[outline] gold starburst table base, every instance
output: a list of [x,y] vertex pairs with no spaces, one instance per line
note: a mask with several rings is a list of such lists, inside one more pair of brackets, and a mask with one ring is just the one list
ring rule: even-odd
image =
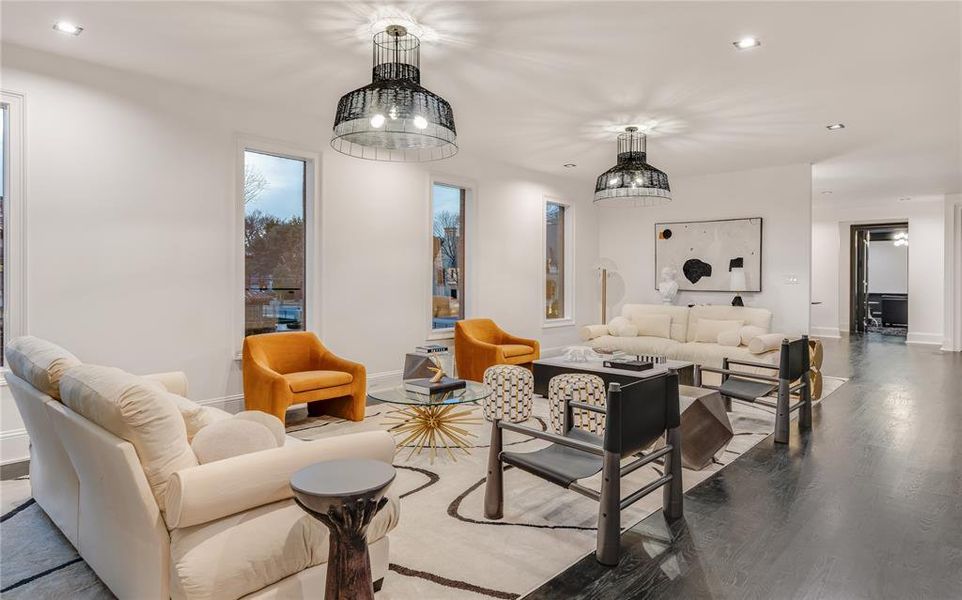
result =
[[457,460],[453,449],[458,449],[467,454],[472,446],[468,438],[478,437],[464,426],[480,424],[481,420],[473,415],[475,408],[456,404],[436,404],[434,405],[412,405],[386,415],[385,420],[392,424],[389,431],[399,437],[397,452],[409,447],[408,459],[425,448],[430,448],[432,464],[438,453],[438,449],[445,449],[452,460]]

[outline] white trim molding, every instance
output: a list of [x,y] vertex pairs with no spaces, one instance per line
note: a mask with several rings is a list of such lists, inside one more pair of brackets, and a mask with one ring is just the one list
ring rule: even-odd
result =
[[5,465],[29,460],[29,437],[25,428],[18,429],[0,432],[0,459],[0,465]]
[[934,333],[912,332],[911,331],[907,333],[906,344],[931,345],[942,345],[944,341],[944,335],[941,333]]
[[[542,196],[541,211],[541,262],[538,270],[541,281],[541,303],[539,307],[543,328],[562,327],[572,326],[576,323],[575,300],[576,296],[575,281],[576,255],[575,250],[576,228],[576,208],[574,203],[557,197],[545,194]],[[564,287],[562,291],[564,304],[564,316],[554,319],[547,319],[545,303],[547,282],[546,270],[547,260],[547,207],[549,203],[559,205],[564,208],[564,249],[563,264]]]
[[25,100],[23,94],[2,90],[0,94],[0,102],[7,110],[7,121],[4,133],[7,150],[4,179],[7,188],[3,206],[4,224],[3,288],[4,292],[3,312],[5,341],[28,333],[27,305],[27,246],[26,242],[27,218],[26,183],[25,179],[27,158],[25,132],[26,114]]
[[827,327],[810,327],[810,335],[814,337],[838,339],[841,337],[839,328]]
[[245,327],[245,306],[244,302],[245,270],[244,235],[245,211],[244,194],[245,150],[305,161],[305,330],[315,332],[322,340],[322,302],[321,287],[323,264],[321,257],[322,212],[321,207],[321,156],[318,152],[277,140],[239,133],[235,135],[235,162],[234,185],[235,218],[233,232],[235,246],[232,257],[236,295],[233,303],[234,343],[235,355],[239,355],[242,350]]
[[471,318],[475,307],[476,289],[475,283],[476,264],[474,258],[476,248],[477,214],[479,187],[476,181],[467,178],[432,172],[427,174],[426,207],[424,223],[427,230],[426,240],[427,248],[424,290],[425,305],[422,311],[426,325],[425,341],[433,341],[454,339],[454,328],[433,329],[433,266],[431,262],[433,258],[433,189],[435,184],[463,189],[464,193],[464,252],[461,277],[463,281],[463,298],[458,298],[462,305],[465,319]]

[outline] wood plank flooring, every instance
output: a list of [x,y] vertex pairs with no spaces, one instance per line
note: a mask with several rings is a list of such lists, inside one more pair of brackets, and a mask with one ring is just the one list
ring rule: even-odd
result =
[[623,535],[623,558],[616,568],[603,568],[589,555],[529,595],[528,599],[727,598],[936,598],[962,598],[962,353],[942,353],[934,346],[906,346],[900,339],[871,334],[840,341],[825,340],[825,373],[852,379],[814,410],[814,430],[800,436],[793,421],[790,445],[775,445],[771,437],[685,495],[685,519],[668,528],[659,511]]

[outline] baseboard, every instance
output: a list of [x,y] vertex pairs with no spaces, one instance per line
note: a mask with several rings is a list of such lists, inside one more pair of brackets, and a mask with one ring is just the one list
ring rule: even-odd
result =
[[841,337],[839,328],[825,327],[810,327],[810,335],[814,337],[838,339]]
[[226,411],[232,413],[237,413],[244,410],[244,394],[235,394],[233,395],[219,397],[198,401],[197,403],[204,406],[212,406]]
[[381,389],[401,384],[402,380],[403,370],[395,370],[369,374],[367,377],[368,389]]
[[4,465],[29,460],[29,438],[26,430],[22,428],[0,433],[0,459],[0,465]]
[[943,345],[945,340],[943,334],[939,333],[929,333],[911,332],[911,331],[907,333],[906,342],[908,344],[931,345]]

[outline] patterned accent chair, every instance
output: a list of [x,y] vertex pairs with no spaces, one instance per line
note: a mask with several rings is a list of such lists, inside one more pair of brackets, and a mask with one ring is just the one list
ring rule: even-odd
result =
[[[549,381],[548,388],[549,417],[550,427],[552,432],[560,435],[564,433],[564,408],[566,401],[580,402],[601,408],[605,407],[607,395],[604,382],[599,376],[586,374],[569,373],[556,376]],[[600,436],[604,436],[605,418],[604,414],[585,411],[580,409],[573,409],[574,427]]]
[[331,415],[354,421],[362,421],[365,415],[366,393],[366,371],[363,365],[338,357],[328,350],[312,332],[281,332],[247,336],[243,348],[243,377],[245,409],[262,411],[276,416],[284,423],[287,407],[306,402],[310,416]]
[[540,346],[537,340],[516,337],[502,330],[491,319],[472,319],[455,322],[455,359],[459,377],[474,381],[481,381],[485,370],[489,367],[497,364],[528,365],[540,357]]
[[511,365],[495,365],[485,370],[482,382],[492,390],[492,394],[483,400],[482,407],[484,418],[489,421],[503,420],[513,423],[517,423],[525,421],[529,418],[532,410],[534,382],[532,372],[522,367]]

